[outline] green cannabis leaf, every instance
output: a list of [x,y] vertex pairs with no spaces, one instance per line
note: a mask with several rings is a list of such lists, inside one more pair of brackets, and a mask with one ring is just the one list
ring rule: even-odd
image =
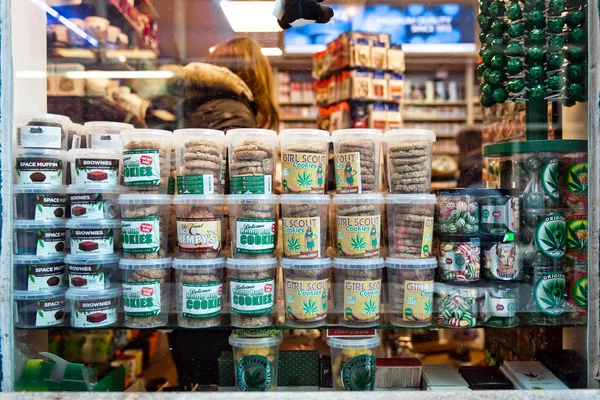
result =
[[351,237],[350,243],[353,250],[357,251],[361,251],[366,249],[366,241],[364,237],[358,234],[353,237]]
[[376,302],[373,301],[373,299],[369,299],[369,300],[370,301],[362,303],[364,304],[363,309],[367,315],[374,314],[377,312],[377,306]]
[[299,252],[301,247],[299,240],[299,239],[293,236],[287,240],[286,246],[287,246],[289,251],[292,252]]
[[258,391],[263,386],[265,381],[265,377],[262,372],[261,368],[256,368],[251,372],[247,370],[244,371],[244,380],[248,388],[252,391]]
[[342,178],[340,173],[336,173],[335,177],[336,185],[339,188],[343,187],[342,186]]
[[307,171],[302,171],[302,174],[298,173],[297,176],[297,181],[299,186],[302,187],[312,187],[313,181],[312,176],[313,175],[306,172]]
[[353,378],[354,384],[357,389],[361,391],[365,391],[369,388],[371,381],[371,374],[370,369],[364,367],[362,371],[358,371],[356,372],[354,377]]
[[313,315],[317,313],[317,306],[316,302],[309,298],[307,302],[303,301],[302,309],[305,314],[309,315]]

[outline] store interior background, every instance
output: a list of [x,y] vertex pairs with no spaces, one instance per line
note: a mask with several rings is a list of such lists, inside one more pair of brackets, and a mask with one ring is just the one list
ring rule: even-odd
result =
[[[84,96],[49,95],[45,72],[49,64],[80,63],[85,70],[117,71],[136,70],[155,71],[165,64],[203,62],[213,45],[237,37],[253,37],[265,48],[284,50],[283,32],[256,33],[234,32],[223,12],[218,0],[153,0],[135,1],[136,8],[153,13],[158,29],[155,44],[142,46],[156,48],[116,53],[114,58],[98,57],[98,53],[67,52],[48,43],[47,15],[41,4],[44,0],[12,1],[13,33],[22,45],[13,47],[15,77],[14,96],[14,114],[48,112],[67,115],[74,121],[82,124],[88,120],[83,117],[82,104],[101,104],[112,120],[118,121],[121,114],[129,122],[143,118],[146,86],[152,86],[152,82],[121,81],[121,87],[129,85],[141,99],[132,99],[127,90],[108,98],[88,93],[94,79],[87,80]],[[486,124],[479,102],[479,86],[476,74],[478,55],[476,51],[466,53],[448,53],[406,54],[405,79],[424,85],[426,81],[456,82],[458,89],[458,100],[451,103],[444,101],[426,102],[406,99],[402,111],[405,128],[431,128],[439,135],[434,150],[434,172],[432,189],[457,187],[459,149],[455,139],[459,131],[468,127],[479,127]],[[530,359],[539,344],[553,348],[573,349],[585,353],[585,328],[518,328],[509,330],[491,329],[444,330],[397,329],[381,331],[387,342],[383,356],[419,356],[424,363],[451,363],[455,365],[476,365],[494,362],[495,356],[507,359]],[[282,128],[315,127],[318,109],[314,101],[314,93],[302,93],[296,101],[287,97],[281,102],[280,93],[290,93],[298,87],[295,83],[307,83],[301,88],[314,88],[311,77],[312,54],[285,54],[269,57],[276,79],[275,100],[280,106]],[[154,390],[166,382],[171,386],[178,386],[165,334],[161,331],[146,332],[116,331],[112,336],[128,335],[127,346],[137,343],[156,351],[143,376],[147,390]],[[563,138],[587,139],[587,104],[583,103],[563,111]],[[34,331],[16,330],[15,337],[18,349],[30,357],[48,349],[48,333],[42,330]],[[297,331],[290,331],[281,349],[316,349],[328,351],[321,337],[323,331]],[[123,16],[115,5],[118,0],[83,0],[85,7],[95,7],[110,18],[110,23],[135,36],[132,22]],[[452,2],[473,7],[473,42],[478,46],[477,5],[476,0],[455,0]],[[362,6],[370,2],[334,0],[328,3],[350,6]],[[67,337],[69,332],[50,332],[50,338]],[[404,1],[387,0],[386,4],[405,5]],[[62,9],[76,13],[78,5]],[[430,0],[431,5],[445,4],[437,0]],[[91,335],[107,334],[98,331]],[[119,358],[112,352],[111,359]]]

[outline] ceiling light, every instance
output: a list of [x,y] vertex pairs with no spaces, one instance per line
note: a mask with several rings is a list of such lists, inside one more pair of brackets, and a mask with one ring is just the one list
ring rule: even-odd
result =
[[175,75],[173,71],[70,71],[65,74],[67,78],[74,79],[167,79],[172,77]]
[[266,56],[281,56],[283,53],[281,49],[276,47],[262,47],[261,50],[262,54]]
[[221,0],[220,5],[231,27],[234,32],[278,32],[282,31],[275,18],[272,14],[275,5],[275,1],[233,1]]
[[215,51],[216,47],[217,46],[213,46],[209,48],[209,53],[213,53]]

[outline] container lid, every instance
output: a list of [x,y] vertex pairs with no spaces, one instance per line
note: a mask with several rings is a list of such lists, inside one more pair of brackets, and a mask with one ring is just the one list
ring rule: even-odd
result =
[[173,134],[174,138],[190,137],[197,136],[211,136],[217,139],[221,139],[225,138],[225,134],[223,131],[211,129],[200,129],[192,128],[190,129],[179,129],[174,131]]
[[229,338],[229,343],[231,346],[243,348],[255,348],[277,346],[281,343],[283,339],[282,336],[273,335],[268,337],[258,338],[251,338],[239,337],[231,335]]
[[437,268],[438,264],[438,260],[435,258],[413,259],[408,259],[394,258],[388,257],[385,261],[388,268],[396,269],[417,270],[429,269],[433,269]]
[[382,131],[375,129],[342,129],[340,130],[335,130],[332,134],[332,138],[338,140],[349,137],[354,137],[371,140],[375,140],[380,141],[383,136]]
[[89,193],[113,194],[117,194],[121,193],[122,189],[119,185],[108,185],[93,183],[88,184],[73,184],[69,185],[66,192],[70,194]]
[[30,121],[39,122],[51,122],[63,124],[70,124],[71,120],[69,117],[61,115],[53,114],[21,114],[15,116],[15,120],[19,122],[24,121],[32,122]]
[[223,268],[226,260],[222,257],[218,258],[210,259],[188,259],[174,258],[171,266],[175,269],[185,270],[202,269],[214,269]]
[[58,220],[12,220],[12,227],[15,229],[50,229],[54,228],[56,229],[65,228],[66,221]]
[[127,259],[121,258],[119,262],[119,268],[125,270],[130,270],[153,269],[166,269],[171,268],[172,264],[172,258],[150,259]]
[[117,133],[127,129],[134,129],[134,126],[130,124],[117,122],[99,121],[89,121],[84,124],[84,132],[93,131],[104,131],[107,133]]
[[487,234],[481,233],[479,235],[481,242],[494,242],[498,243],[501,242],[506,243],[515,242],[519,242],[521,238],[521,235],[516,233],[510,232],[505,233],[497,234]]
[[145,140],[156,140],[163,141],[171,138],[172,134],[170,131],[154,129],[126,129],[121,131],[122,139],[126,137],[141,137]]
[[277,133],[273,130],[254,128],[240,128],[228,130],[227,135],[228,138],[233,138],[238,139],[250,137],[273,140],[277,138]]
[[384,198],[383,194],[357,194],[355,195],[342,194],[338,195],[334,195],[332,203],[335,205],[354,204],[383,204]]
[[432,194],[385,194],[385,204],[406,204],[419,203],[436,204],[437,200],[436,196]]
[[124,194],[119,196],[119,204],[126,205],[135,205],[152,204],[167,205],[171,204],[173,195],[163,194]]
[[313,270],[328,269],[332,266],[332,261],[330,258],[312,259],[299,259],[281,258],[280,263],[281,267],[285,269],[298,270]]
[[526,140],[528,141],[523,141],[500,143],[488,145],[483,148],[483,157],[506,156],[511,156],[515,154],[528,153],[537,153],[546,152],[557,153],[580,152],[587,152],[588,146],[587,140]]
[[381,341],[379,335],[374,335],[376,336],[365,338],[361,338],[351,339],[331,337],[327,337],[327,344],[331,347],[341,349],[346,349],[369,348],[375,348],[379,346]]
[[440,242],[467,242],[480,243],[479,233],[475,233],[472,235],[463,235],[443,234],[439,234],[439,238]]
[[172,204],[177,205],[195,205],[199,204],[210,205],[221,205],[225,203],[225,196],[218,194],[204,195],[206,194],[196,195],[192,194],[190,195],[178,195],[174,196]]
[[18,158],[44,158],[55,159],[66,160],[68,152],[64,150],[59,150],[37,149],[17,149],[12,153]]
[[256,195],[252,194],[235,194],[226,196],[226,204],[266,204],[273,205],[278,204],[278,196],[273,194]]
[[65,289],[59,289],[57,290],[43,290],[37,291],[15,290],[13,292],[13,296],[14,300],[47,300],[60,297],[65,297]]
[[66,228],[71,229],[88,229],[111,228],[121,228],[121,220],[117,219],[102,219],[98,220],[82,219],[76,219],[74,220],[68,220],[66,223]]
[[13,255],[13,263],[17,265],[40,264],[62,263],[65,258],[64,256],[51,255],[47,256],[23,255]]
[[118,254],[93,254],[89,255],[81,254],[77,255],[73,254],[67,254],[64,260],[66,264],[82,264],[86,265],[105,264],[110,264],[118,262],[120,258]]
[[121,288],[115,286],[109,287],[111,288],[100,290],[76,290],[70,289],[65,292],[65,297],[70,300],[97,300],[109,298],[113,298],[121,295]]
[[17,194],[24,193],[30,193],[34,194],[38,193],[65,194],[67,190],[67,185],[34,185],[36,186],[28,185],[18,184],[13,186],[13,193]]
[[335,268],[351,270],[368,270],[381,269],[384,267],[385,263],[383,258],[371,258],[355,259],[333,258],[333,265]]
[[76,133],[81,133],[83,130],[83,125],[76,123],[71,123],[69,127],[69,131],[73,131]]
[[277,258],[255,259],[241,259],[227,258],[226,262],[226,266],[228,269],[241,270],[255,269],[262,270],[275,268],[278,264]]
[[289,139],[321,140],[325,140],[329,141],[330,137],[330,133],[328,131],[316,129],[286,129],[279,132],[280,140]]
[[450,195],[461,196],[468,195],[476,197],[483,197],[489,195],[489,189],[481,188],[457,188],[453,189],[439,189],[434,191],[435,194],[439,196],[446,196]]
[[394,130],[389,130],[384,133],[384,140],[392,140],[390,139],[399,140],[412,141],[427,140],[431,142],[436,142],[436,136],[434,132],[430,130],[418,129],[392,129]]
[[75,149],[69,150],[68,154],[70,159],[83,158],[88,158],[111,159],[120,159],[123,153],[119,150],[98,148],[79,148]]
[[331,200],[330,196],[326,194],[283,194],[279,196],[280,204],[284,205],[303,204],[329,204]]

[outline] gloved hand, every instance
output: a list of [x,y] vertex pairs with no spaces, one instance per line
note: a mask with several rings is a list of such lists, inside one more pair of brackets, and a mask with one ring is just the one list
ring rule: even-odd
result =
[[277,0],[273,14],[278,20],[279,25],[283,29],[287,29],[293,26],[300,26],[315,22],[318,23],[326,23],[330,21],[334,14],[333,9],[327,6],[322,6],[320,3],[325,0]]

